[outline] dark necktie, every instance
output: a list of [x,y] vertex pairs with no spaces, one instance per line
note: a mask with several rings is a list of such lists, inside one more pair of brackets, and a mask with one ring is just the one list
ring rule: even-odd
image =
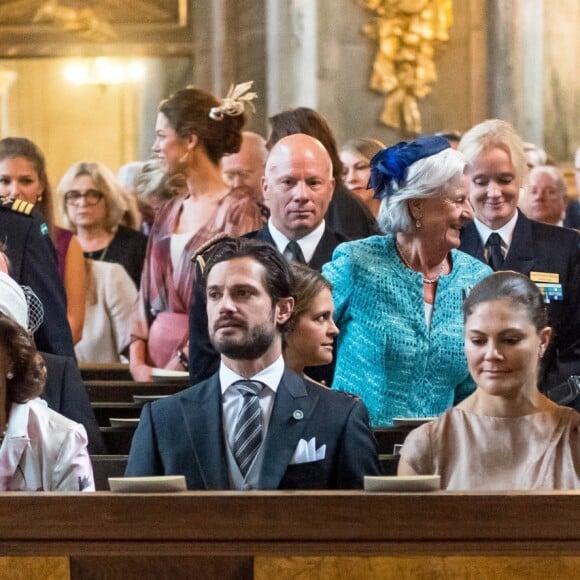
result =
[[487,241],[488,254],[488,262],[492,269],[495,271],[499,270],[502,266],[504,261],[504,257],[502,252],[501,243],[502,240],[499,234],[494,232],[489,237]]
[[262,414],[258,396],[265,385],[257,381],[241,380],[235,382],[234,385],[243,397],[243,405],[237,419],[234,431],[234,456],[242,474],[245,477],[261,445],[263,428]]
[[305,259],[299,244],[295,240],[290,240],[285,249],[283,254],[287,261],[294,261],[302,264],[306,264]]

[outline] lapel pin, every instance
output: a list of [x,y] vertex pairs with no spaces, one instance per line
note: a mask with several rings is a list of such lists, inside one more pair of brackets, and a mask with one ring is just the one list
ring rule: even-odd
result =
[[294,410],[293,413],[293,418],[296,420],[300,420],[304,418],[304,414],[302,410]]

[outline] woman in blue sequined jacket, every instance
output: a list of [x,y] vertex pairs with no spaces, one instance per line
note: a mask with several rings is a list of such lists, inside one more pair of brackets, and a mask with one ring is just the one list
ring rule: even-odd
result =
[[468,183],[465,171],[467,163],[462,154],[450,148],[447,141],[440,137],[424,137],[410,143],[403,142],[379,152],[373,159],[370,185],[382,199],[378,223],[386,234],[343,244],[336,249],[331,262],[325,265],[323,273],[333,285],[336,322],[339,328],[337,360],[332,388],[358,394],[368,407],[373,427],[392,426],[394,417],[422,417],[438,415],[474,391],[464,354],[462,304],[472,286],[492,272],[488,266],[458,250],[461,227],[474,217],[468,198]]

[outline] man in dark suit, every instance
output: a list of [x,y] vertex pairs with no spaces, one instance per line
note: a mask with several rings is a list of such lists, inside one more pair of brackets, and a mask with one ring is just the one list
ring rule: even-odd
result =
[[[271,214],[268,223],[261,229],[246,236],[273,245],[288,259],[300,261],[319,271],[325,263],[329,262],[336,246],[347,240],[344,236],[333,231],[326,223],[325,218],[333,193],[335,181],[332,175],[332,161],[327,151],[318,140],[304,134],[295,134],[282,138],[272,149],[267,160],[263,185],[264,198],[270,209]],[[194,297],[190,311],[189,354],[190,381],[194,383],[209,377],[217,368],[220,358],[210,344],[207,334],[207,321],[201,267],[198,267]],[[322,380],[330,384],[334,365],[309,368],[308,375],[317,380]]]
[[189,489],[318,489],[362,488],[364,474],[375,475],[380,471],[374,438],[369,426],[366,408],[357,398],[325,389],[297,375],[285,366],[282,356],[282,329],[292,314],[291,276],[287,263],[275,248],[270,245],[243,238],[222,240],[213,247],[207,258],[205,276],[209,330],[212,343],[221,356],[220,370],[208,379],[176,395],[145,405],[138,428],[133,438],[126,474],[132,476],[185,474]]
[[524,154],[521,141],[511,126],[503,121],[489,120],[473,128],[464,135],[460,144],[460,151],[465,152],[470,162],[470,200],[474,208],[475,220],[462,230],[460,249],[483,261],[488,262],[494,270],[513,270],[529,276],[543,291],[548,310],[550,324],[554,329],[554,337],[543,359],[540,383],[543,392],[559,403],[557,391],[551,390],[564,383],[570,375],[580,375],[580,235],[575,231],[530,220],[517,207],[523,177],[526,171]]
[[31,287],[41,301],[44,308],[44,321],[35,334],[35,341],[39,350],[62,355],[75,357],[71,331],[66,314],[66,299],[63,285],[58,272],[55,250],[49,238],[46,226],[32,216],[32,205],[18,200],[9,202],[0,201],[0,243],[6,246],[6,252],[11,264],[11,275],[19,284]]
[[580,147],[575,151],[574,162],[575,181],[577,198],[576,199],[569,199],[563,226],[580,230],[580,199],[577,199],[580,194]]

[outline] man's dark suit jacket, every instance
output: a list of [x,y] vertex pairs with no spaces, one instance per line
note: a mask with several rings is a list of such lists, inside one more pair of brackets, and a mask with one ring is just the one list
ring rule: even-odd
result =
[[58,270],[55,250],[48,236],[41,233],[41,223],[30,215],[17,214],[9,207],[0,205],[0,242],[7,244],[6,253],[11,263],[11,275],[17,283],[31,287],[43,304],[44,310],[44,321],[35,334],[35,341],[39,350],[67,356],[75,356],[72,336],[66,313],[66,299],[63,285]]
[[[259,487],[266,490],[283,489],[340,489],[363,488],[363,475],[378,475],[380,471],[375,440],[369,426],[367,410],[360,400],[349,395],[328,390],[300,377],[286,368],[277,391],[267,432]],[[221,490],[229,488],[225,449],[226,444],[222,422],[222,399],[218,373],[209,379],[175,395],[144,406],[139,425],[133,439],[125,476],[168,475],[185,475],[189,490]],[[300,439],[309,440],[316,437],[316,448],[326,445],[325,459],[309,463],[289,464]],[[302,419],[295,411],[302,411]]]
[[326,222],[329,228],[345,237],[349,240],[355,240],[364,238],[382,233],[374,217],[366,205],[354,194],[350,190],[344,183],[337,183],[325,217]]
[[84,426],[88,437],[88,449],[90,454],[101,454],[106,453],[106,448],[90,403],[88,395],[76,360],[72,358],[46,353],[41,353],[44,359],[47,370],[47,378],[45,388],[42,397],[51,409]]
[[[529,219],[523,213],[519,212],[510,247],[501,270],[512,270],[529,276],[531,272],[538,272],[558,274],[564,297],[563,302],[551,302],[548,306],[549,321],[554,330],[555,335],[544,357],[540,383],[543,392],[566,381],[569,376],[580,373],[580,234],[572,230],[540,223]],[[473,222],[462,230],[460,249],[484,262],[484,246]]]
[[580,230],[580,200],[569,200],[566,210],[566,213],[563,226],[567,227],[572,228]]
[[[206,379],[215,373],[219,365],[220,357],[211,344],[209,339],[207,314],[206,309],[206,298],[203,283],[203,274],[198,264],[197,267],[196,283],[193,290],[194,294],[189,317],[189,367],[190,383],[194,384]],[[327,226],[319,243],[308,265],[315,270],[321,271],[323,265],[331,260],[335,247],[347,240],[344,236],[333,231]],[[306,373],[317,381],[324,381],[330,386],[334,369],[334,363],[318,367],[310,367]],[[243,237],[255,239],[276,246],[266,223],[260,230],[250,233]]]

